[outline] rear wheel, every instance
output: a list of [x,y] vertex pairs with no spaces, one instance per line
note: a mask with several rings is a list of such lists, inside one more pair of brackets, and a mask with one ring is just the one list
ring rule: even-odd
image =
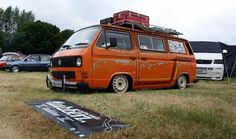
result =
[[126,76],[124,75],[116,75],[112,80],[111,87],[113,91],[119,94],[124,93],[128,90],[129,86],[129,82]]
[[11,71],[15,73],[20,72],[20,68],[17,66],[12,66],[11,69]]
[[181,89],[185,89],[187,86],[187,81],[186,76],[182,75],[180,75],[177,80],[176,85],[177,88]]

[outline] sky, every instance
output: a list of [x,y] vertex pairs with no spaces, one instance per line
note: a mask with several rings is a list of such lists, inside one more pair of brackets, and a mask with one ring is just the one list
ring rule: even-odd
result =
[[83,27],[99,24],[100,20],[107,17],[111,17],[115,13],[124,10],[129,10],[150,16],[150,24],[175,29],[185,35],[181,36],[191,41],[220,41],[229,44],[236,45],[236,0],[0,0],[0,8],[4,9],[9,6],[16,7],[16,6],[22,10],[31,11],[35,14],[36,19],[48,22],[58,27],[62,30],[69,29],[77,30]]

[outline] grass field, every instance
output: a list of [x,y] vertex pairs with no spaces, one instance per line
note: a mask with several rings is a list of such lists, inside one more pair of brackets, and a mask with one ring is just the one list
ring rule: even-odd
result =
[[96,93],[95,92],[83,94],[75,93],[70,93],[54,92],[46,88],[45,81],[45,77],[47,73],[41,72],[25,72],[13,74],[1,71],[0,74],[0,139],[65,139],[76,138],[73,135],[33,110],[24,103],[31,100],[52,99],[65,99],[94,110],[103,114],[109,115],[126,123],[129,124],[129,128],[116,132],[104,133],[100,133],[90,137],[91,139],[116,138],[159,138],[163,139],[182,138],[190,138],[236,139],[236,80],[232,79],[230,83],[226,81],[201,81],[196,84],[190,86],[184,90],[167,89],[161,90],[149,90],[135,91],[120,95],[102,92]]

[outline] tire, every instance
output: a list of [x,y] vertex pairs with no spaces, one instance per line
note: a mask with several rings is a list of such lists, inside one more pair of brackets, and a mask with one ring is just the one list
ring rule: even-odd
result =
[[51,82],[47,76],[46,79],[46,84],[49,89],[54,90],[56,88],[54,87],[53,87]]
[[186,76],[182,75],[180,75],[177,79],[176,84],[176,88],[181,89],[185,89],[187,86],[187,81]]
[[129,86],[129,82],[126,76],[124,75],[117,75],[113,77],[111,84],[111,88],[115,93],[120,94],[124,93],[128,90]]
[[50,65],[48,68],[47,66],[47,70],[49,73],[51,69]]
[[12,66],[11,69],[11,71],[15,73],[20,72],[20,70],[19,66]]

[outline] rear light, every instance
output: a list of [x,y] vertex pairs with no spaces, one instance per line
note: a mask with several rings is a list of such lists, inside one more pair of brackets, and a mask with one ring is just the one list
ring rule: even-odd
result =
[[79,56],[79,58],[77,58],[76,63],[77,66],[80,67],[82,66],[82,60]]

